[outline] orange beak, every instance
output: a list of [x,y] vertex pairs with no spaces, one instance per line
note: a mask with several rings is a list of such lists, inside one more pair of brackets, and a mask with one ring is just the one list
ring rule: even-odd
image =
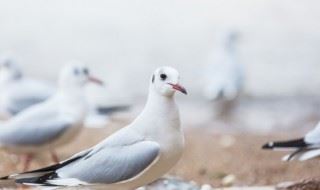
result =
[[179,84],[177,84],[167,83],[172,86],[172,88],[178,91],[179,91],[184,94],[187,95],[187,92],[185,88]]

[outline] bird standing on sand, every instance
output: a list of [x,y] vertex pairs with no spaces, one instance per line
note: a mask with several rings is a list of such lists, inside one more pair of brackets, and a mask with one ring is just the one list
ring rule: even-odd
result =
[[0,113],[2,117],[8,118],[16,114],[29,107],[42,102],[49,98],[53,94],[55,90],[53,87],[48,84],[41,81],[25,77],[22,72],[21,69],[15,61],[14,59],[8,56],[4,56],[0,58]]
[[84,95],[84,86],[89,81],[95,82],[101,84],[101,81],[90,76],[87,68],[81,64],[77,63],[73,63],[65,67],[60,74],[57,93],[44,102],[28,108],[4,123],[0,123],[0,148],[11,152],[25,155],[24,160],[24,171],[27,170],[34,154],[37,153],[49,150],[51,152],[52,158],[55,162],[58,162],[58,158],[54,152],[54,148],[64,145],[69,142],[79,133],[86,115],[87,107]]
[[145,107],[141,114],[129,125],[116,132],[92,148],[85,150],[58,164],[37,170],[19,174],[15,174],[1,179],[3,180],[10,179],[22,184],[46,186],[74,186],[85,185],[98,186],[103,185],[104,188],[108,188],[133,189],[151,183],[169,171],[178,161],[183,153],[184,145],[184,137],[183,132],[180,126],[180,120],[179,111],[174,98],[175,90],[187,94],[186,90],[179,83],[179,73],[174,69],[170,67],[161,67],[156,70],[150,79],[149,96]]
[[289,150],[293,151],[291,154],[287,155],[281,160],[286,161],[296,160],[303,161],[315,158],[320,156],[320,122],[319,122],[315,129],[307,133],[304,137],[292,140],[285,141],[271,142],[266,143],[262,148],[268,150],[291,151]]

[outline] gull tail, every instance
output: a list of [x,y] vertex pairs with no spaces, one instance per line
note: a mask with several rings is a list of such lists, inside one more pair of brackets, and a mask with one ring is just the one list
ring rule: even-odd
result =
[[43,168],[36,170],[26,172],[18,174],[14,174],[0,178],[0,184],[10,181],[15,183],[17,184],[21,184],[33,186],[42,186],[51,187],[58,186],[58,185],[50,183],[50,180],[53,180],[59,178],[59,177],[55,171],[83,157],[88,152],[80,152],[79,154],[67,160],[60,163]]
[[277,150],[288,150],[297,149],[306,148],[310,145],[306,143],[303,138],[299,138],[301,139],[298,139],[287,141],[269,142],[263,145],[262,148],[262,149]]
[[320,149],[301,149],[301,150],[293,152],[294,153],[289,154],[282,158],[283,161],[290,161],[295,160],[304,161],[312,159],[314,159],[320,156]]
[[122,105],[118,106],[114,106],[104,107],[99,107],[96,109],[97,113],[101,114],[102,115],[107,115],[112,114],[116,112],[120,112],[127,111],[131,108],[130,107],[129,105]]

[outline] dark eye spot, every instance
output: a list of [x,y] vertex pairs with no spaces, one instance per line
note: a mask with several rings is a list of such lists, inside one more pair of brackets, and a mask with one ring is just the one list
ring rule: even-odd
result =
[[75,75],[78,75],[80,73],[78,69],[77,68],[73,70],[75,71],[73,71]]
[[152,83],[154,83],[155,77],[153,74],[152,79]]
[[161,74],[160,77],[162,81],[163,79],[163,81],[167,79],[167,75],[165,74]]
[[84,68],[83,71],[83,72],[85,75],[89,75],[89,71],[88,68]]

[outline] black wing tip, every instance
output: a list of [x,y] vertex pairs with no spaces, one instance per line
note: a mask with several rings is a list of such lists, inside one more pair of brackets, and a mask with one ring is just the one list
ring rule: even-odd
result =
[[56,172],[52,172],[50,173],[49,173],[39,177],[34,177],[26,178],[16,179],[15,182],[19,184],[30,184],[50,186],[54,186],[56,185],[48,184],[47,180],[49,180],[57,178],[58,176]]
[[273,149],[274,147],[274,142],[269,142],[265,144],[262,146],[262,149],[267,149],[265,150],[269,149]]
[[286,141],[271,142],[267,143],[262,146],[262,149],[272,149],[281,148],[304,148],[309,146],[311,144],[306,143],[304,140],[304,138],[299,138],[301,139],[297,139]]
[[5,177],[0,177],[0,180],[9,180],[10,178],[10,176],[3,176]]

